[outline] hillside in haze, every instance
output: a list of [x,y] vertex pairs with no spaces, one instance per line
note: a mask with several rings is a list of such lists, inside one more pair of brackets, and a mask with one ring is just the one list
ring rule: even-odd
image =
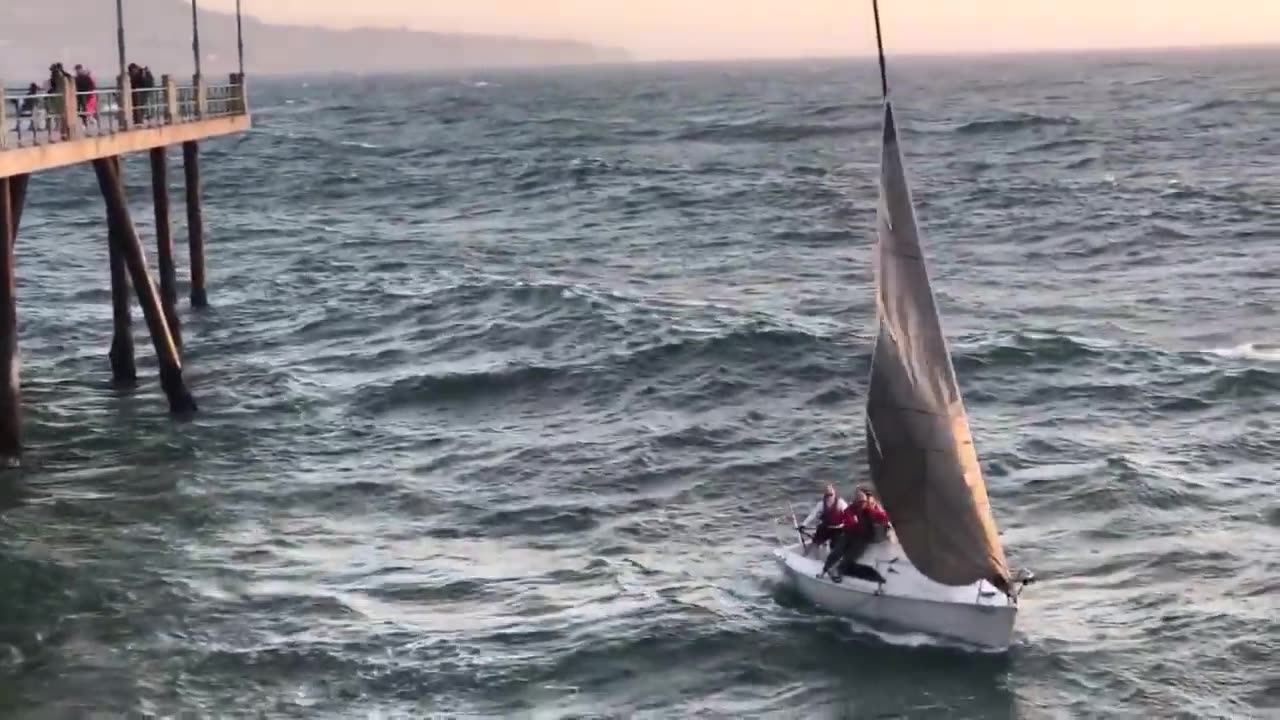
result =
[[[568,41],[378,29],[333,30],[321,28],[270,24],[245,16],[246,72],[259,74],[317,72],[392,72],[627,61],[624,51]],[[114,3],[97,0],[3,0],[0,10],[0,77],[10,86],[46,76],[49,63],[61,60],[69,70],[76,62],[88,65],[100,78],[114,74],[117,62]],[[126,42],[130,61],[148,65],[159,75],[164,72],[185,76],[193,72],[190,5],[179,0],[128,0],[125,4]],[[224,74],[237,69],[235,15],[202,10],[199,18],[203,70],[207,75]]]

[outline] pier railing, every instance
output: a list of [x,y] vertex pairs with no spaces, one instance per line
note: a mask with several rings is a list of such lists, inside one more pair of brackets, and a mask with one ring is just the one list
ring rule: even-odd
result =
[[70,80],[60,92],[27,94],[27,90],[0,89],[0,151],[42,145],[246,114],[247,102],[244,83],[240,75],[232,74],[227,84],[208,84],[201,78],[188,85],[178,85],[170,76],[164,76],[159,87],[137,88],[108,87],[89,92],[76,92]]

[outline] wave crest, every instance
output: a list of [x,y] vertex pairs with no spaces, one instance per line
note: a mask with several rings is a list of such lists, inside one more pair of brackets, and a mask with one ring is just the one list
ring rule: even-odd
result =
[[768,119],[735,123],[718,123],[686,130],[676,135],[676,140],[732,143],[737,142],[795,142],[813,138],[837,136],[849,136],[878,130],[878,123],[833,124],[779,123]]
[[956,128],[956,133],[967,134],[1003,133],[1048,126],[1072,126],[1080,124],[1078,119],[1068,116],[1062,116],[1058,117],[1019,112],[1006,117],[976,120],[965,123]]

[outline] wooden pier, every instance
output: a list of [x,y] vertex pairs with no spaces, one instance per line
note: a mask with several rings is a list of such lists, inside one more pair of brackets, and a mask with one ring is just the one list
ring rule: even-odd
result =
[[[123,26],[119,27],[120,69],[117,86],[76,93],[72,77],[58,78],[48,92],[29,93],[0,87],[0,459],[20,458],[23,443],[15,284],[17,244],[30,174],[81,163],[92,167],[105,203],[107,223],[103,233],[112,294],[113,338],[107,355],[114,382],[129,385],[137,380],[131,327],[129,287],[133,287],[158,359],[160,381],[173,414],[184,416],[198,408],[183,379],[175,265],[169,218],[167,148],[181,145],[189,235],[191,305],[197,309],[207,304],[198,143],[202,140],[244,132],[252,127],[243,69],[243,43],[240,39],[240,72],[230,75],[226,83],[210,84],[201,76],[196,2],[192,3],[196,73],[188,84],[163,75],[157,87],[133,88],[126,69]],[[159,287],[149,272],[144,247],[131,218],[122,175],[122,155],[149,151],[156,223]]]

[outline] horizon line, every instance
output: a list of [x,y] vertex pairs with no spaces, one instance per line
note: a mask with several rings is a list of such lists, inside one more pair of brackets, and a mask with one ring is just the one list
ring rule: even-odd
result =
[[[263,77],[341,76],[444,74],[464,72],[501,72],[616,67],[698,65],[823,62],[874,61],[877,57],[876,52],[871,53],[780,56],[751,56],[708,58],[611,59],[594,61],[455,66],[442,66],[369,71],[329,69],[247,73]],[[930,52],[912,51],[897,53],[886,52],[887,59],[930,60],[965,58],[977,60],[993,60],[1016,57],[1066,57],[1090,54],[1121,56],[1146,53],[1201,54],[1236,51],[1280,51],[1280,43],[1243,43],[1216,45],[1180,45],[1136,47],[1026,49]]]
[[[1194,53],[1203,52],[1280,50],[1280,41],[1272,42],[1193,45],[1108,46],[1098,47],[1074,46],[1035,48],[928,50],[910,50],[895,52],[888,47],[885,51],[885,57],[912,58],[991,58],[1013,56],[1102,54],[1124,54],[1166,52]],[[790,61],[860,59],[877,59],[877,51],[873,48],[866,51],[767,56],[733,56],[702,58],[651,58],[633,59],[620,64],[650,64],[673,63]]]

